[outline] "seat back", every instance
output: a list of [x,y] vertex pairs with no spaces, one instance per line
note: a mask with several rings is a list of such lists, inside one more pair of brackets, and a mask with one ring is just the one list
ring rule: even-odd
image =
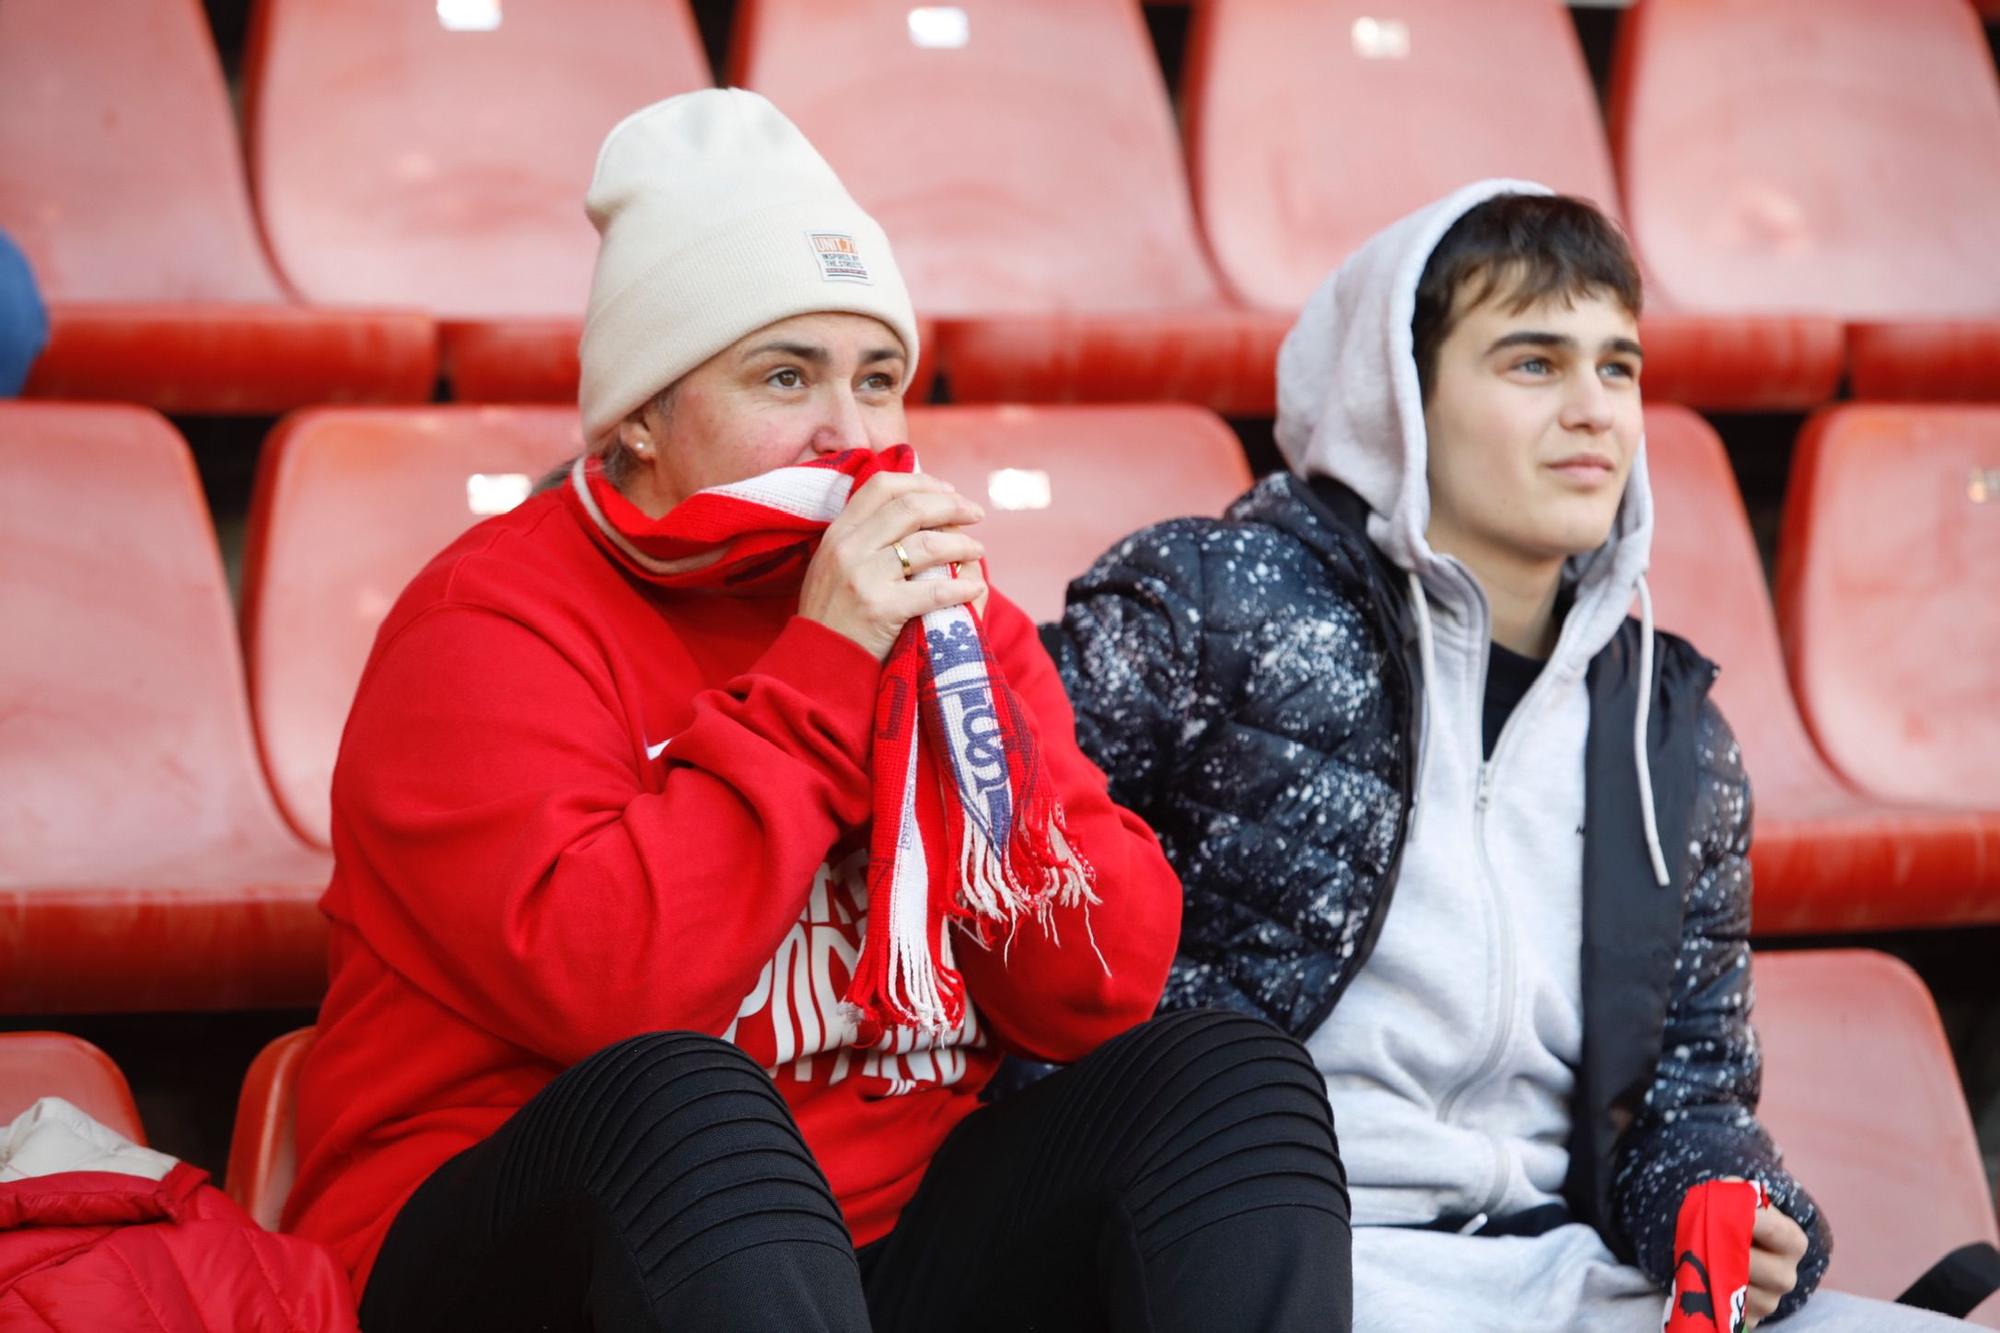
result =
[[1660,297],[1697,312],[1823,314],[1848,319],[1992,318],[2000,314],[2000,248],[1993,244],[1993,219],[2000,214],[2000,83],[1978,19],[1964,0],[1641,0],[1622,24],[1610,100],[1613,145],[1629,224]]
[[228,94],[200,0],[94,0],[87,4],[30,0],[0,6],[0,186],[0,224],[28,254],[43,292],[54,302],[274,302],[284,299],[263,256],[251,213]]
[[143,1145],[146,1141],[136,1106],[124,1076],[113,1060],[95,1045],[74,1036],[58,1032],[26,1031],[0,1034],[0,1129],[43,1097],[61,1097],[130,1140]]
[[1722,441],[1703,418],[1682,406],[1658,405],[1646,409],[1648,460],[1656,508],[1653,560],[1648,576],[1660,627],[1682,634],[1721,668],[1714,695],[1736,734],[1762,810],[1807,807],[1825,791],[1827,774],[1806,733],[1786,679],[1776,624],[1754,536]]
[[583,447],[575,408],[496,408],[461,406],[414,409],[323,409],[294,414],[273,431],[262,456],[246,541],[243,628],[251,697],[265,766],[285,815],[299,833],[319,846],[328,844],[330,776],[349,707],[378,627],[411,577],[467,527],[524,499],[535,480]]
[[296,1172],[296,1091],[300,1071],[316,1037],[316,1028],[306,1027],[286,1034],[267,1044],[250,1065],[241,1090],[232,1134],[226,1178],[226,1192],[265,1228],[277,1230]]
[[1961,1244],[2000,1239],[1974,1130],[1939,1017],[1925,985],[1907,965],[1885,954],[1862,949],[1758,954],[1754,964],[1756,995],[1753,1017],[1766,1065],[1760,1117],[1784,1152],[1787,1166],[1823,1207],[1837,1238],[1826,1285],[1860,1295],[1892,1300],[1938,1259]]
[[1066,587],[1118,540],[1143,527],[1175,516],[1214,515],[1251,484],[1251,476],[1238,441],[1222,419],[1205,409],[1178,405],[1035,407],[1012,406],[927,408],[910,412],[910,432],[925,469],[945,478],[988,511],[974,533],[985,544],[993,583],[1039,622],[1060,616]]
[[0,621],[20,629],[0,640],[0,697],[18,705],[0,711],[0,890],[10,896],[54,890],[187,890],[188,857],[258,846],[258,834],[280,829],[258,770],[227,587],[203,492],[187,447],[164,417],[141,408],[16,402],[0,404]]
[[1241,297],[1261,305],[1296,309],[1331,270],[1379,228],[1473,180],[1498,176],[1535,180],[1617,212],[1611,167],[1594,91],[1567,7],[1558,0],[1402,0],[1388,8],[1365,0],[1206,0],[1193,22],[1184,87],[1190,166],[1202,226],[1226,281]]
[[959,5],[915,7],[893,0],[740,0],[729,82],[761,91],[800,126],[892,239],[898,264],[919,311],[930,317],[1151,309],[1211,305],[1217,289],[1196,233],[1172,112],[1139,6],[1131,0],[965,0]]
[[2000,606],[1991,583],[2000,566],[2000,407],[1854,405],[1832,408],[1809,421],[1795,454],[1781,545],[1779,601],[1791,678],[1809,726],[1833,766],[1857,786],[1895,800],[2000,811]]
[[712,82],[686,0],[341,0],[260,0],[246,53],[246,98],[258,208],[279,266],[306,298],[325,305],[418,305],[446,319],[581,315],[597,244],[582,205],[601,139],[626,115],[656,100]]

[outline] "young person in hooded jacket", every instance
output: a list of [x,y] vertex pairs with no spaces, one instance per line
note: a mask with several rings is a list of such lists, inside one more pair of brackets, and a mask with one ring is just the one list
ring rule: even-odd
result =
[[[813,1330],[1346,1328],[1347,1205],[1323,1083],[1296,1040],[1240,1012],[1153,1015],[1177,940],[1181,893],[1154,839],[1077,749],[1065,696],[1028,619],[983,579],[974,503],[912,468],[901,401],[919,352],[916,321],[885,237],[791,123],[756,94],[710,89],[643,109],[610,132],[587,199],[601,241],[581,349],[584,456],[520,508],[474,527],[418,574],[383,624],[353,705],[333,781],[330,988],[299,1087],[299,1167],[288,1227],[329,1244],[352,1274],[367,1329]],[[979,1100],[1004,1051],[1074,1062],[1064,1075],[993,1107]]]
[[1716,670],[1684,640],[1654,630],[1644,576],[1654,527],[1641,415],[1640,279],[1623,237],[1595,208],[1523,182],[1471,186],[1382,230],[1319,287],[1279,355],[1277,440],[1290,470],[1263,480],[1217,520],[1178,519],[1127,538],[1071,587],[1064,621],[1043,631],[1073,701],[1083,748],[1111,777],[1114,798],[1152,823],[1185,885],[1182,938],[1163,1006],[1231,1008],[1267,1017],[1308,1044],[1338,1110],[1353,1207],[1356,1329],[1659,1329],[1681,1200],[1696,1183],[1739,1176],[1763,1183],[1772,1205],[1757,1215],[1746,1314],[1803,1329],[1887,1333],[1956,1323],[1902,1307],[1814,1293],[1831,1247],[1827,1224],[1754,1116],[1761,1066],[1750,1022],[1750,787],[1728,726],[1708,695]]

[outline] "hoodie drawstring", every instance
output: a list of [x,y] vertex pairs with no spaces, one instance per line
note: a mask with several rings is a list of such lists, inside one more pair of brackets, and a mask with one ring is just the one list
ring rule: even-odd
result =
[[1638,699],[1635,715],[1634,746],[1641,812],[1647,846],[1656,880],[1661,888],[1669,887],[1670,879],[1659,837],[1650,769],[1648,735],[1653,688],[1652,684],[1655,632],[1652,603],[1648,585],[1643,575],[1638,580],[1637,589],[1641,610],[1641,636]]
[[1433,698],[1437,676],[1434,633],[1426,593],[1418,575],[1412,570],[1407,576],[1418,629],[1420,680],[1418,684],[1422,702],[1422,710],[1416,767],[1412,788],[1411,831],[1413,836],[1417,814],[1416,808],[1427,764],[1427,753],[1433,730],[1432,721]]
[[[1658,886],[1669,887],[1670,877],[1659,836],[1648,747],[1656,632],[1649,586],[1642,574],[1638,580],[1637,591],[1641,609],[1641,636],[1638,697],[1634,729],[1635,763],[1641,817],[1651,866]],[[1413,571],[1406,574],[1416,618],[1421,678],[1419,683],[1423,704],[1410,822],[1413,837],[1417,815],[1417,794],[1421,792],[1432,728],[1431,714],[1436,676],[1434,631],[1426,594],[1419,576]]]

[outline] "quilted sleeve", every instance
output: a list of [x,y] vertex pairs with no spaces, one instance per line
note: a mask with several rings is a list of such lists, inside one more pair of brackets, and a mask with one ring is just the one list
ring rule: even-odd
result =
[[1216,524],[1187,518],[1140,531],[1111,549],[1070,586],[1063,620],[1042,628],[1043,644],[1053,658],[1074,710],[1078,743],[1110,780],[1113,800],[1156,824],[1160,802],[1184,753],[1190,752],[1224,703],[1217,681],[1206,679],[1203,532]]
[[1674,1233],[1680,1205],[1689,1187],[1727,1175],[1760,1181],[1777,1206],[1799,1223],[1810,1239],[1796,1287],[1772,1317],[1781,1318],[1802,1306],[1824,1274],[1831,1254],[1832,1235],[1814,1200],[1783,1167],[1781,1154],[1755,1116],[1761,1085],[1761,1057],[1750,1019],[1753,998],[1748,937],[1751,915],[1751,791],[1736,741],[1718,709],[1710,702],[1703,710],[1698,744],[1703,772],[1693,828],[1696,849],[1658,1070],[1635,1121],[1618,1152],[1612,1207],[1641,1268],[1663,1288],[1671,1284]]
[[1322,1020],[1366,935],[1367,925],[1400,846],[1408,761],[1403,712],[1363,571],[1351,550],[1312,546],[1266,523],[1184,520],[1145,531],[1119,545],[1072,587],[1064,621],[1043,631],[1075,705],[1081,746],[1110,776],[1114,797],[1153,824],[1184,888],[1181,941],[1161,1005],[1167,1009],[1218,1007],[1259,1015],[1301,1038]]

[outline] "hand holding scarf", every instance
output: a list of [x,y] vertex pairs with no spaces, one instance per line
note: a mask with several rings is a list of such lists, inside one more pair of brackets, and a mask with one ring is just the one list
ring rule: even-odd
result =
[[[953,922],[985,947],[1008,938],[1026,917],[1053,934],[1057,908],[1084,908],[1096,902],[1091,869],[1067,842],[1061,808],[1041,759],[1032,725],[986,646],[978,615],[967,606],[948,606],[906,621],[884,661],[876,708],[867,935],[846,998],[857,1011],[864,1043],[892,1024],[938,1034],[956,1027],[964,1017],[964,985],[951,957]],[[574,493],[614,556],[635,574],[661,586],[748,595],[797,585],[827,528],[871,477],[917,467],[908,445],[880,451],[852,450],[695,493],[655,520],[620,495],[592,460],[579,460],[570,476]],[[917,570],[919,580],[951,577],[945,566]]]

